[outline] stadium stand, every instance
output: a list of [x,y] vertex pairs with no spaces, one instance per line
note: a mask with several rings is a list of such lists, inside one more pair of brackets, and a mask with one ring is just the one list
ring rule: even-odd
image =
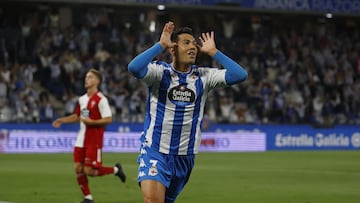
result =
[[[158,40],[158,32],[168,19],[172,19],[177,26],[189,26],[194,28],[196,33],[211,30],[215,30],[218,47],[245,67],[249,73],[249,80],[243,84],[211,92],[207,106],[207,118],[213,122],[222,123],[260,123],[264,124],[281,123],[293,124],[308,123],[318,126],[330,126],[336,124],[360,124],[360,39],[359,18],[348,16],[331,19],[314,15],[283,15],[261,12],[254,13],[233,11],[225,12],[202,9],[189,11],[180,9],[174,9],[168,12],[146,7],[106,6],[92,5],[31,3],[33,4],[10,4],[1,8],[0,21],[0,122],[49,122],[58,116],[71,113],[78,96],[84,92],[82,85],[84,74],[91,66],[103,71],[104,79],[100,89],[109,97],[116,122],[142,122],[145,107],[146,87],[127,72],[127,63],[137,54]],[[199,65],[217,65],[208,57],[200,56]],[[169,56],[165,52],[160,58],[167,60]]]

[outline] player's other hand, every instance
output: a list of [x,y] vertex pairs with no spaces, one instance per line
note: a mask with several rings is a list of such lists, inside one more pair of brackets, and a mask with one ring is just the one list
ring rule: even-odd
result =
[[199,38],[202,45],[198,47],[200,51],[211,56],[214,56],[217,51],[217,49],[215,43],[214,37],[214,33],[213,31],[211,32],[202,33],[200,37]]
[[175,26],[173,22],[171,21],[170,21],[165,24],[161,35],[160,38],[159,42],[164,49],[174,47],[176,43],[171,41],[171,36],[174,30]]

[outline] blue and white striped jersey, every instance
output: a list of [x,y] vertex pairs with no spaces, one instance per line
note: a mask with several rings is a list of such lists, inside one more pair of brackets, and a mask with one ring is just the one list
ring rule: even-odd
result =
[[145,119],[144,132],[142,136],[143,141],[152,148],[166,154],[180,155],[197,154],[201,139],[201,125],[204,112],[204,108],[208,93],[212,88],[227,86],[225,79],[225,69],[205,68],[201,68],[193,65],[188,73],[177,72],[171,65],[163,62],[151,62],[148,66],[148,71],[143,79],[149,85],[149,92],[147,104],[147,110]]
[[235,84],[244,81],[248,76],[246,71],[237,63],[219,51],[212,57],[226,69],[191,66],[190,72],[184,73],[176,71],[171,65],[161,61],[151,61],[155,56],[163,51],[162,47],[158,42],[156,44],[137,56],[129,63],[128,68],[136,77],[142,79],[147,83],[149,90],[146,114],[143,133],[141,137],[141,141],[155,150],[165,154],[180,155],[189,155],[198,153],[201,140],[201,126],[203,118],[205,104],[209,91],[215,88]]

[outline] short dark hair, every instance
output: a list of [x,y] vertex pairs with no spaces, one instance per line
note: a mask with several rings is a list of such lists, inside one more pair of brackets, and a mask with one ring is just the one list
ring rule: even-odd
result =
[[178,40],[178,36],[181,34],[189,34],[193,36],[194,36],[194,34],[191,28],[187,27],[181,27],[177,29],[172,33],[171,38],[171,40],[172,42],[176,42]]
[[91,70],[90,68],[88,72],[90,72],[94,74],[99,80],[99,86],[102,82],[102,76],[101,72],[95,69],[96,68],[91,68]]

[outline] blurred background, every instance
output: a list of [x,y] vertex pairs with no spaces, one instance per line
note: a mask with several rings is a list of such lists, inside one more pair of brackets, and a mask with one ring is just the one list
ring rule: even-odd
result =
[[[323,125],[360,123],[360,54],[359,27],[359,8],[353,8],[347,5],[318,6],[314,0],[310,6],[293,0],[293,5],[276,5],[260,1],[243,0],[221,1],[210,0],[196,1],[113,1],[84,1],[80,0],[68,1],[54,0],[50,1],[1,1],[0,18],[0,122],[33,123],[48,122],[57,117],[72,113],[77,97],[84,93],[83,84],[84,73],[91,67],[99,68],[105,76],[101,88],[109,98],[113,107],[114,120],[120,122],[142,122],[145,108],[145,101],[147,90],[142,82],[136,80],[127,70],[127,64],[137,54],[158,41],[162,27],[168,20],[174,21],[176,26],[191,26],[197,35],[206,31],[215,31],[217,47],[241,64],[249,73],[249,78],[246,83],[214,91],[210,96],[207,107],[207,117],[210,121],[218,123],[291,124],[316,124]],[[203,56],[199,58],[198,63],[205,66],[217,66],[211,58]],[[156,2],[165,3],[159,6]],[[168,59],[165,53],[163,58]]]
[[[311,136],[316,134],[313,129],[333,128],[337,135],[352,136],[360,123],[360,12],[358,1],[314,1],[216,0],[181,0],[177,1],[165,0],[158,1],[154,0],[74,0],[20,1],[14,0],[0,2],[0,129],[8,130],[28,127],[51,129],[50,123],[57,117],[71,114],[79,96],[84,94],[83,82],[85,72],[92,66],[102,71],[104,79],[101,88],[111,103],[115,125],[108,127],[117,131],[141,131],[141,125],[144,119],[147,91],[145,84],[134,78],[127,70],[127,64],[135,56],[158,41],[164,23],[170,20],[174,21],[177,27],[186,26],[192,27],[197,35],[207,31],[215,31],[216,44],[219,49],[242,65],[249,73],[249,79],[244,83],[211,92],[207,103],[204,130],[259,130],[271,133],[274,125],[281,128],[296,127],[295,133],[309,127]],[[210,57],[199,55],[198,64],[202,66],[219,66]],[[351,134],[336,130],[338,126],[347,129],[352,129]],[[163,60],[169,60],[169,56],[166,52],[157,57]]]

